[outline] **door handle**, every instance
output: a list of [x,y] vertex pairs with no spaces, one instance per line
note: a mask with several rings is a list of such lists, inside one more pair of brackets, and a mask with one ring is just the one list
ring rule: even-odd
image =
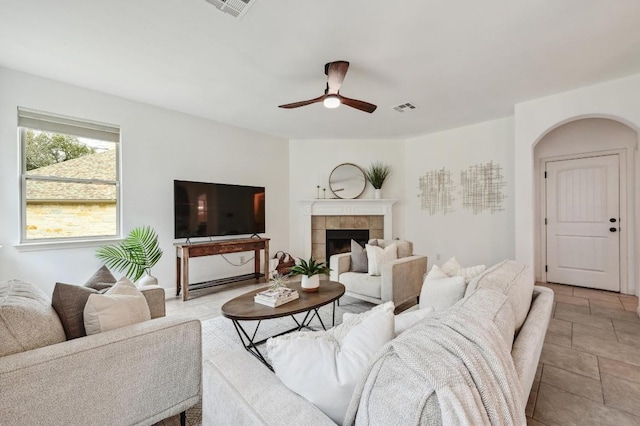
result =
[[616,221],[616,219],[615,218],[611,218],[608,220],[612,223],[615,223]]
[[610,232],[616,232],[617,230],[618,229],[614,227],[610,227],[612,228],[609,228]]

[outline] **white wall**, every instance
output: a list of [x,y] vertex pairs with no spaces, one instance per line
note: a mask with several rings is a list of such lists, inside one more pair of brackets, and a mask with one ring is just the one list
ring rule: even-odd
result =
[[[302,256],[304,252],[304,240],[299,234],[303,227],[302,220],[302,207],[299,200],[316,198],[316,186],[327,187],[326,198],[335,198],[329,188],[328,181],[331,171],[340,163],[353,163],[363,168],[369,167],[372,162],[379,161],[391,165],[392,172],[382,189],[384,199],[399,199],[393,206],[393,238],[407,239],[404,217],[406,201],[404,197],[404,141],[400,140],[291,140],[289,146],[289,160],[290,180],[289,184],[290,200],[290,239],[289,244],[292,256]],[[373,189],[368,182],[365,191],[359,198],[373,198]]]
[[[21,106],[120,125],[122,130],[123,223],[125,232],[138,225],[149,224],[159,232],[165,254],[153,272],[167,289],[174,286],[172,190],[173,178],[267,186],[267,236],[272,238],[271,250],[284,249],[296,254],[301,252],[299,200],[316,198],[316,184],[326,187],[330,171],[339,163],[350,162],[366,167],[373,161],[383,161],[393,166],[393,174],[383,188],[385,198],[399,199],[394,208],[394,237],[412,239],[417,251],[430,256],[430,264],[440,263],[453,254],[464,264],[481,263],[490,264],[507,257],[534,265],[534,146],[549,131],[570,121],[590,117],[610,118],[626,124],[636,131],[640,128],[640,97],[631,95],[640,92],[640,74],[515,105],[515,116],[406,140],[285,140],[5,69],[0,68],[0,206],[0,280],[19,278],[34,282],[49,292],[56,281],[82,283],[100,264],[93,256],[95,247],[26,252],[18,251],[14,246],[19,239],[19,160],[15,108]],[[507,196],[504,213],[476,215],[463,211],[458,201],[452,214],[430,216],[419,208],[418,177],[426,171],[445,166],[458,173],[468,165],[492,160],[504,166]],[[194,281],[249,271],[251,267],[233,268],[222,262],[198,259],[192,272]],[[635,246],[640,240],[640,222],[636,213]],[[362,198],[373,197],[369,185]],[[640,156],[636,155],[635,169],[640,171]],[[640,211],[640,197],[636,198],[635,213]],[[637,259],[636,263],[633,281],[640,273]],[[640,187],[640,173],[636,173],[636,187]],[[229,256],[237,262],[239,256]]]
[[614,120],[599,118],[588,118],[574,121],[559,126],[545,135],[534,148],[535,159],[572,155],[578,153],[587,153],[615,149],[631,149],[637,146],[637,133],[626,125]]
[[[637,132],[640,127],[640,97],[632,95],[640,92],[640,74],[599,84],[522,103],[515,106],[515,140],[514,155],[517,166],[515,174],[515,187],[516,193],[515,216],[516,260],[531,265],[535,265],[535,240],[534,209],[536,205],[534,181],[534,146],[551,130],[573,120],[593,117],[608,118],[622,122]],[[640,265],[634,257],[636,264],[633,273],[629,275],[630,284],[629,291],[637,293],[640,286],[635,285],[636,279],[640,272]],[[635,247],[640,240],[640,221],[636,212],[635,217]],[[635,212],[640,211],[640,197],[636,198]],[[640,171],[640,159],[636,156],[635,169]],[[638,173],[636,173],[636,186],[640,187]]]
[[[501,260],[514,257],[514,209],[513,118],[504,118],[406,140],[405,165],[406,235],[414,244],[414,252],[429,256],[429,265],[441,264],[454,255],[463,266],[479,264],[491,265]],[[504,190],[507,197],[504,203],[504,211],[494,213],[482,212],[476,215],[471,211],[462,207],[461,197],[460,172],[473,165],[491,161],[502,166],[506,185]],[[429,171],[444,168],[451,171],[455,184],[453,212],[447,214],[439,213],[432,215],[421,209],[419,195],[419,177]]]
[[[121,126],[123,228],[125,233],[138,225],[151,225],[158,232],[164,255],[152,272],[166,289],[175,289],[175,251],[173,245],[173,180],[178,179],[262,186],[266,186],[266,236],[272,238],[272,246],[285,247],[289,240],[288,207],[288,141],[132,101],[6,69],[0,68],[0,203],[2,207],[0,229],[0,280],[18,278],[32,282],[50,294],[56,281],[82,284],[101,264],[94,256],[95,247],[24,252],[14,247],[19,241],[19,147],[17,139],[17,110],[19,106],[113,124]],[[231,267],[219,257],[194,259],[191,282],[253,271],[251,263],[243,267]],[[234,262],[239,262],[239,253],[227,256]]]

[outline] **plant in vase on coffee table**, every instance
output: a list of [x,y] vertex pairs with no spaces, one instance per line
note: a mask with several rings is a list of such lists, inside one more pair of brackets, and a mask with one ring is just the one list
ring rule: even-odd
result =
[[289,276],[302,275],[301,286],[303,291],[310,292],[318,291],[320,275],[323,274],[328,274],[331,270],[324,262],[318,262],[311,256],[308,261],[300,258],[300,262],[292,267]]

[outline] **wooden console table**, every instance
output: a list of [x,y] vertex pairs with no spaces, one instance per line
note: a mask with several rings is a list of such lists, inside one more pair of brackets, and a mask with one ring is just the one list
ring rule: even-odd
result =
[[263,276],[260,272],[260,251],[264,250],[265,254],[264,271],[265,282],[269,272],[269,238],[247,238],[249,239],[225,240],[208,242],[190,243],[175,243],[176,251],[176,296],[182,291],[184,301],[188,300],[189,294],[189,259],[191,258],[249,251],[254,251],[254,273],[237,277],[233,277],[226,279],[210,281],[203,283],[191,284],[192,290],[235,282],[253,277],[258,283],[261,276]]

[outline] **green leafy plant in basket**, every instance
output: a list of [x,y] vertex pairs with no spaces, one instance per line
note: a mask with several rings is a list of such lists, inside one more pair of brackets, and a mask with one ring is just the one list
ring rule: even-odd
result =
[[96,257],[101,260],[110,268],[123,273],[133,281],[140,279],[144,274],[150,275],[151,268],[159,261],[163,253],[159,246],[158,237],[155,231],[149,226],[135,227],[123,241],[116,245],[103,246],[97,249],[96,253]]
[[391,166],[384,164],[380,162],[373,162],[370,167],[364,170],[365,175],[367,179],[375,189],[381,189],[384,182],[390,176],[391,172]]

